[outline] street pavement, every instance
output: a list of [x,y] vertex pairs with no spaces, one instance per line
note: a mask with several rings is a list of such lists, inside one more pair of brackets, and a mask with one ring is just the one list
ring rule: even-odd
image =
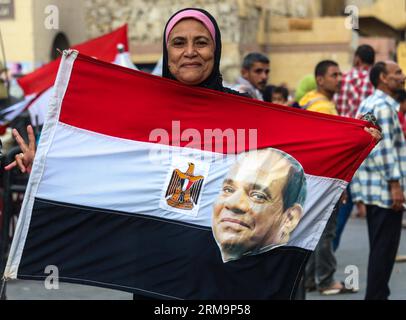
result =
[[[368,258],[369,250],[368,235],[366,219],[352,218],[348,221],[343,233],[341,243],[336,252],[337,263],[336,280],[343,281],[351,274],[345,272],[346,266],[356,266],[359,271],[359,292],[350,294],[344,294],[329,296],[322,296],[317,292],[306,293],[306,300],[364,300],[366,286]],[[406,300],[406,262],[395,264],[390,283],[391,295],[389,300]],[[402,255],[406,255],[406,229],[402,229],[402,234],[398,254]]]
[[[359,292],[354,294],[345,294],[330,296],[321,296],[318,292],[307,293],[307,300],[361,300],[364,298],[366,282],[366,275],[368,256],[368,239],[366,221],[363,219],[351,218],[348,223],[342,237],[342,241],[337,253],[338,266],[336,274],[336,280],[343,280],[350,275],[345,273],[346,266],[357,266],[359,273]],[[13,281],[8,283],[7,288],[7,296],[9,300],[132,300],[132,295],[128,293],[112,290],[102,289],[94,287],[62,283],[59,283],[59,290],[49,290],[45,289],[44,283],[39,281]],[[393,272],[390,284],[392,294],[390,298],[393,300],[406,300],[406,263],[396,263]],[[406,255],[406,229],[403,229],[399,254]]]

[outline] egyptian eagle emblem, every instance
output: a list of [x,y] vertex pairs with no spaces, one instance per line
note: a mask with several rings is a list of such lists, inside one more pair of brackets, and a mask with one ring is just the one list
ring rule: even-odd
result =
[[182,172],[178,169],[173,170],[172,176],[168,186],[167,191],[165,196],[168,205],[172,207],[187,210],[192,210],[198,201],[204,180],[204,176],[194,176],[194,172],[195,166],[193,163],[188,163],[188,168],[186,172]]

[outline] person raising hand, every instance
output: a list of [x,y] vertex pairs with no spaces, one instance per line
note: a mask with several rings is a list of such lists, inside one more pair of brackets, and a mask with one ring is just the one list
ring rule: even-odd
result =
[[35,138],[34,131],[31,125],[27,126],[28,139],[29,141],[28,146],[17,130],[13,129],[12,133],[20,148],[22,152],[16,155],[14,161],[6,166],[4,170],[9,171],[16,167],[18,167],[22,173],[31,173],[33,163],[36,151],[36,143]]

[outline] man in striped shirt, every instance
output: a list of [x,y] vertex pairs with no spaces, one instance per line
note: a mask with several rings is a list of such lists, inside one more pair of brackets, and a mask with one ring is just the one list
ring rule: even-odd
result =
[[358,115],[369,113],[373,114],[382,130],[383,139],[374,149],[361,166],[354,178],[352,188],[354,202],[366,204],[367,211],[367,218],[370,248],[368,268],[367,290],[365,299],[384,300],[388,298],[390,294],[388,283],[392,272],[400,239],[403,207],[405,200],[403,192],[405,186],[404,182],[406,174],[406,144],[397,114],[399,106],[395,99],[398,91],[404,88],[406,78],[399,66],[393,61],[377,63],[371,70],[370,78],[375,90],[374,94],[366,99],[361,105],[358,111]]

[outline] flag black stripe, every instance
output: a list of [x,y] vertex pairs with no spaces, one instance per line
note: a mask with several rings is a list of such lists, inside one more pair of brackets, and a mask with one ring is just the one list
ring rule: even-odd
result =
[[216,243],[210,229],[206,230],[166,222],[162,220],[152,220],[133,215],[123,215],[80,207],[65,206],[49,202],[35,201],[29,232],[18,272],[19,277],[28,278],[43,277],[47,265],[58,265],[61,281],[74,282],[118,288],[125,291],[139,293],[139,288],[155,294],[183,299],[291,299],[297,285],[296,281],[309,252],[299,248],[279,248],[257,256],[246,257],[238,261],[223,263]]

